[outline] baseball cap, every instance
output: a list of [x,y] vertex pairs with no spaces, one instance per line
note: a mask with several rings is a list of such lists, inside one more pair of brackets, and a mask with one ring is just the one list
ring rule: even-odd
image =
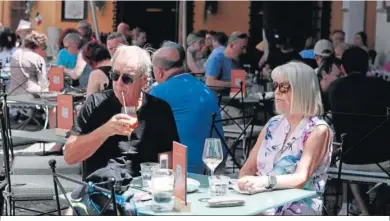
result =
[[32,30],[32,26],[30,22],[22,19],[21,21],[20,19],[18,26],[16,30],[16,32],[18,32],[22,30]]
[[190,33],[187,37],[187,45],[191,45],[193,43],[202,39],[203,39],[203,37],[199,35],[194,33]]
[[334,52],[333,44],[328,40],[324,39],[321,39],[323,40],[319,40],[315,45],[314,50],[315,55],[321,56],[323,57],[327,57],[333,54]]

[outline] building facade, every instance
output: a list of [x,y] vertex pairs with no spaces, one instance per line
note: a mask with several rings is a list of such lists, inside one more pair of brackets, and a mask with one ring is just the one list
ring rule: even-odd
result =
[[[390,24],[387,20],[386,7],[386,1],[330,1],[328,7],[320,0],[319,2],[314,2],[313,13],[313,29],[317,37],[323,38],[334,29],[343,29],[346,33],[346,41],[351,44],[355,32],[366,31],[368,38],[368,46],[375,49],[379,52],[385,52],[390,51]],[[105,1],[104,7],[96,11],[99,31],[106,33],[112,32],[117,24],[122,21],[127,21],[131,27],[140,26],[149,32],[150,37],[164,33],[162,37],[169,38],[180,42],[182,38],[182,10],[180,6],[181,2],[171,2],[149,1],[138,2],[114,1]],[[201,1],[187,1],[187,32],[196,31],[203,29],[221,31],[229,34],[234,31],[248,32],[255,43],[261,40],[262,16],[261,1],[219,1],[211,5],[213,10],[209,13],[205,13],[206,6],[211,4],[209,0]],[[63,5],[61,1],[33,1],[30,16],[30,20],[33,24],[34,29],[41,32],[47,32],[48,27],[56,27],[62,29],[77,26],[77,21],[64,21],[61,14]],[[5,26],[16,27],[18,22],[23,16],[24,9],[22,2],[8,1],[0,1],[0,21]],[[38,12],[43,20],[39,25],[33,19]],[[87,3],[87,20],[92,23],[91,11]],[[157,31],[152,31],[155,27],[159,27]]]

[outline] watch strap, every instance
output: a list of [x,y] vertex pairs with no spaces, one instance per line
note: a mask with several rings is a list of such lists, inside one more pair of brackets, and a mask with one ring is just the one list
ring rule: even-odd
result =
[[274,176],[268,176],[268,186],[265,188],[270,189],[272,189],[276,186],[277,182],[276,177]]

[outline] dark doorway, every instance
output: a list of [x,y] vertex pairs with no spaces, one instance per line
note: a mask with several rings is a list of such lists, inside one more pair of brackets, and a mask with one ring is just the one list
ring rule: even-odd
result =
[[147,42],[151,44],[155,48],[159,47],[164,40],[168,40],[177,41],[178,21],[178,15],[179,5],[177,1],[117,1],[117,10],[116,21],[118,25],[121,21],[127,23],[130,27],[132,29],[136,27],[139,27],[145,30],[147,34]]
[[251,1],[250,10],[250,31],[249,29],[250,40],[248,43],[247,51],[247,55],[245,57],[244,55],[245,63],[250,64],[251,64],[252,68],[252,70],[257,69],[258,63],[263,53],[259,51],[256,49],[256,45],[262,41],[263,39],[262,33],[263,27],[263,1]]

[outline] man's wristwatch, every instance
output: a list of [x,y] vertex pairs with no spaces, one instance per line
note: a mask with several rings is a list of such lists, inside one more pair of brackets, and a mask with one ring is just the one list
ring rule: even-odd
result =
[[264,187],[267,189],[272,189],[276,186],[277,182],[276,177],[274,176],[267,176],[268,178],[268,186]]

